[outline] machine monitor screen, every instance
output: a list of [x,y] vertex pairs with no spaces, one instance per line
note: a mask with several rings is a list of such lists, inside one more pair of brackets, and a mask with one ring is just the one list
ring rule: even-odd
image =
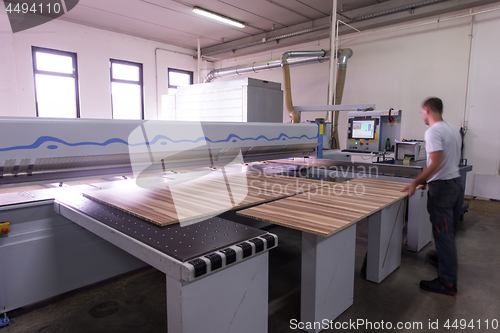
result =
[[354,120],[353,123],[352,138],[355,139],[372,139],[372,141],[375,137],[375,120]]

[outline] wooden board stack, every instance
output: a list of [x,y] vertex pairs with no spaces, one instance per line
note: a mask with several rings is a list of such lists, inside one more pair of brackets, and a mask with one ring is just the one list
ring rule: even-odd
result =
[[329,186],[323,187],[316,193],[312,191],[239,211],[236,214],[260,220],[327,237],[406,197],[408,192],[400,192],[408,185],[404,183],[361,178],[357,178],[343,183],[333,183]]

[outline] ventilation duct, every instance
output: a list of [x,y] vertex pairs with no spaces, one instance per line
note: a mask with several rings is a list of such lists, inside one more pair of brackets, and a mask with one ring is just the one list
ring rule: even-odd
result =
[[281,58],[281,65],[283,69],[283,84],[285,103],[286,110],[288,115],[292,120],[293,123],[300,123],[300,114],[296,111],[294,111],[292,100],[291,91],[291,87],[290,72],[289,68],[290,64],[289,61],[296,58],[300,59],[301,58],[313,56],[316,57],[323,57],[326,55],[326,51],[323,50],[319,51],[289,51],[284,53]]
[[[338,57],[338,66],[336,86],[334,99],[331,104],[341,105],[345,82],[347,67],[347,61],[353,54],[352,49],[344,49],[340,50],[340,54]],[[339,111],[335,111],[333,122],[332,149],[340,149],[339,141],[338,130]]]
[[[214,81],[215,79],[224,77],[254,73],[275,69],[282,68],[281,59],[277,60],[274,60],[262,62],[255,62],[250,64],[233,66],[225,68],[215,69],[209,72],[205,78],[203,83],[209,83]],[[290,66],[310,64],[323,62],[329,59],[329,51],[314,51],[317,52],[322,52],[323,56],[304,56],[300,58],[294,58],[288,59],[288,63]]]

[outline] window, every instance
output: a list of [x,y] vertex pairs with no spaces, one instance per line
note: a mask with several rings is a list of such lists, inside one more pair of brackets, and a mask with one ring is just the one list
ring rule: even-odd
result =
[[113,119],[144,119],[143,81],[143,69],[142,64],[132,62],[110,59],[111,88],[112,98],[112,115]]
[[35,88],[36,113],[38,117],[80,118],[78,84],[77,55],[73,53],[43,48],[32,46],[32,52]]
[[192,71],[188,71],[170,68],[168,70],[168,90],[169,94],[174,94],[177,92],[177,88],[181,86],[193,85],[193,73]]

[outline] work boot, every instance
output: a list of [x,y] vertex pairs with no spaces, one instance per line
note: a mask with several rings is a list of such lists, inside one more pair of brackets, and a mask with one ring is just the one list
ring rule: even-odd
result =
[[446,295],[455,296],[457,292],[457,288],[456,284],[454,285],[450,285],[441,281],[439,278],[437,278],[431,281],[426,281],[424,280],[420,281],[420,288],[431,292],[442,294]]

